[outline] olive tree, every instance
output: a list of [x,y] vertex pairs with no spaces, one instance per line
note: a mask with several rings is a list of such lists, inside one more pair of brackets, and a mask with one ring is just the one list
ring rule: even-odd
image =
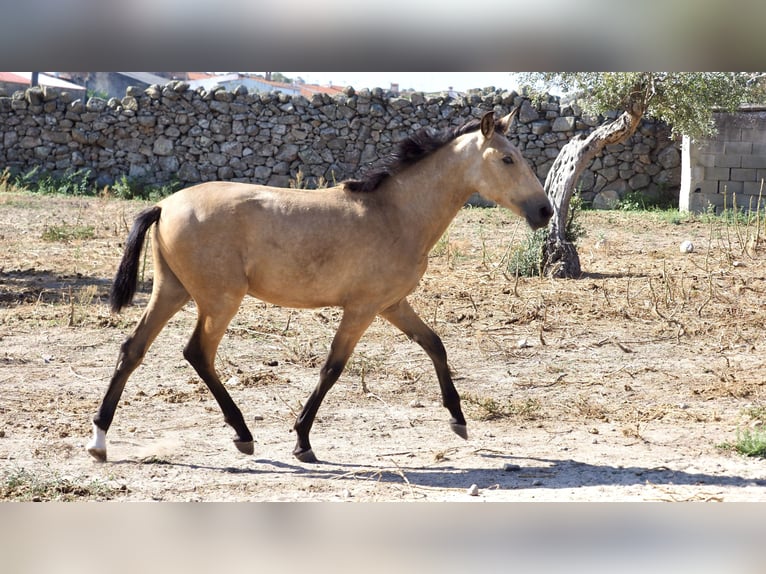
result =
[[548,173],[544,186],[555,209],[544,248],[542,270],[544,275],[552,277],[578,277],[581,273],[579,257],[575,247],[565,236],[570,200],[582,172],[605,146],[625,141],[636,131],[642,118],[648,116],[666,122],[670,127],[672,136],[686,135],[696,138],[712,135],[716,129],[712,114],[714,109],[733,111],[740,105],[759,96],[760,74],[716,72],[710,73],[651,72],[615,73],[582,72],[578,73],[521,73],[521,82],[535,89],[555,87],[576,97],[584,110],[595,115],[617,111],[617,117],[603,123],[590,132],[577,135],[564,145]]

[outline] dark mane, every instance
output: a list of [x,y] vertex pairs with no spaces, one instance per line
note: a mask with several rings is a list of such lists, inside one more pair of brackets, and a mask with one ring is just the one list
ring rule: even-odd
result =
[[371,192],[377,189],[387,178],[396,174],[434,152],[451,141],[464,134],[478,130],[480,126],[480,120],[473,119],[461,126],[437,130],[433,128],[423,128],[399,143],[396,149],[389,156],[382,160],[382,164],[368,172],[359,180],[351,179],[341,182],[345,189],[352,192]]

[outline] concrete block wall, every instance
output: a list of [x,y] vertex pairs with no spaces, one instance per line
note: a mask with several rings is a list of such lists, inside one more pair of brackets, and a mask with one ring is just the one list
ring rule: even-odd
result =
[[764,207],[766,200],[766,116],[766,107],[747,106],[734,113],[715,113],[714,117],[718,130],[717,135],[712,138],[695,142],[685,136],[682,145],[683,165],[679,206],[682,210],[698,213],[713,210],[718,213],[735,205],[740,209],[750,210]]

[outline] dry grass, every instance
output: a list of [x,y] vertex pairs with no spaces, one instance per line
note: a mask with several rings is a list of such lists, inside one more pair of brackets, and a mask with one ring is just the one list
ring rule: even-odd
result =
[[[471,427],[478,422],[492,435],[516,437],[524,429],[538,429],[554,437],[582,431],[600,442],[667,444],[676,449],[718,451],[716,445],[733,441],[747,409],[765,409],[766,251],[754,223],[692,217],[672,224],[650,213],[584,212],[581,220],[588,233],[579,246],[584,276],[576,280],[511,277],[504,273],[510,251],[527,232],[517,218],[501,210],[464,209],[432,254],[429,270],[410,299],[415,309],[442,336]],[[0,382],[4,399],[0,409],[0,456],[16,456],[8,440],[39,441],[42,433],[55,433],[60,443],[57,449],[34,447],[31,462],[64,464],[81,456],[76,443],[89,432],[89,420],[103,393],[121,341],[137,320],[147,300],[151,274],[150,260],[135,305],[114,317],[104,304],[129,223],[144,202],[38,196],[0,192],[0,233],[4,251],[0,271]],[[272,442],[286,438],[297,410],[313,388],[341,313],[336,310],[293,311],[251,300],[246,300],[221,345],[217,366],[239,405],[263,418],[259,433],[274,432]],[[353,440],[387,440],[413,428],[427,437],[443,437],[426,425],[446,426],[433,366],[420,348],[379,319],[368,329],[346,372],[319,410],[317,435],[342,430],[337,449],[345,451]],[[118,412],[118,436],[132,436],[156,427],[224,442],[227,435],[212,397],[180,355],[196,318],[191,304],[173,319],[151,350],[146,363],[130,381]],[[51,221],[76,222],[93,228],[93,236],[46,242],[42,234]],[[678,244],[688,238],[697,247],[692,254],[680,254]]]

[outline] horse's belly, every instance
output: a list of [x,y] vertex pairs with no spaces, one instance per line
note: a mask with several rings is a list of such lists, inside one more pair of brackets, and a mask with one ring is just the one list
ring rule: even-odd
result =
[[255,278],[250,280],[248,294],[266,302],[285,307],[302,308],[312,308],[344,305],[344,295],[338,285],[333,285],[325,280],[319,280],[303,277],[276,275],[275,277]]
[[289,273],[277,273],[251,277],[249,281],[249,294],[261,300],[284,307],[303,308],[312,308],[336,306],[345,307],[350,305],[365,306],[382,309],[405,297],[416,287],[419,277],[415,275],[405,274],[391,274],[384,276],[378,273],[372,273],[361,264],[355,267],[343,269],[327,270],[320,274],[303,272]]

